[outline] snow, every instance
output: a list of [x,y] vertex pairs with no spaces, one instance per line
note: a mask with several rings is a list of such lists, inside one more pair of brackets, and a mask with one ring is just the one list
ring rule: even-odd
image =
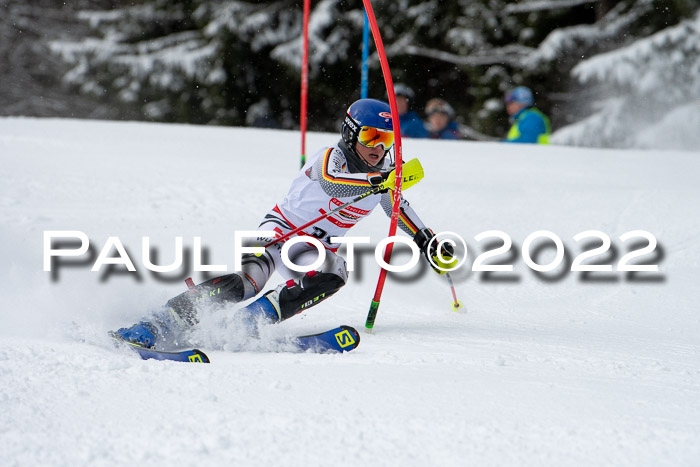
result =
[[643,134],[639,135],[638,144],[641,147],[655,147],[659,140],[666,141],[666,146],[672,149],[682,150],[688,147],[700,148],[700,133],[693,131],[688,131],[689,128],[693,129],[700,128],[700,100],[686,105],[677,107],[666,115],[660,122],[648,131]]
[[[603,43],[626,36],[626,32],[640,17],[648,13],[648,1],[637,3],[636,7],[626,12],[626,5],[619,4],[615,6],[602,18],[594,24],[582,24],[558,28],[554,30],[540,43],[535,51],[524,62],[525,67],[531,70],[536,70],[547,63],[565,59],[574,50],[585,50],[589,47],[580,49],[580,44],[592,44]],[[522,4],[512,5],[506,8],[521,8],[528,7],[532,2]]]
[[[646,150],[604,150],[483,143],[404,140],[404,158],[420,157],[427,177],[405,194],[429,227],[460,233],[470,246],[466,268],[454,274],[458,297],[466,304],[467,312],[453,313],[447,280],[424,268],[387,280],[373,334],[365,333],[363,325],[379,272],[371,253],[363,250],[349,284],[330,300],[273,328],[280,335],[321,331],[344,323],[362,330],[362,341],[356,351],[341,355],[232,351],[214,316],[203,321],[200,346],[212,358],[209,365],[146,361],[113,348],[105,332],[129,324],[183,290],[188,271],[164,276],[148,272],[141,261],[141,237],[149,236],[163,265],[173,261],[175,237],[182,236],[188,258],[196,235],[202,238],[207,264],[233,264],[233,231],[255,229],[263,215],[282,197],[298,166],[299,134],[285,131],[68,120],[0,118],[0,290],[4,299],[0,319],[0,444],[3,465],[410,465],[540,465],[691,466],[700,456],[700,319],[696,309],[700,292],[700,218],[695,213],[700,200],[698,152]],[[570,260],[584,250],[572,237],[589,229],[610,235],[615,251],[597,259],[613,266],[632,247],[618,238],[629,230],[647,230],[660,242],[657,251],[638,260],[660,265],[660,273],[579,273],[562,270],[537,275],[524,264],[520,250],[528,234],[545,228],[562,238]],[[43,272],[43,233],[48,230],[79,230],[89,235],[93,256],[53,272]],[[514,272],[485,275],[468,270],[489,241],[477,242],[473,236],[497,228],[512,237],[514,250],[498,259],[514,264]],[[127,273],[121,268],[91,272],[92,263],[111,235],[120,238],[139,272]],[[377,211],[351,232],[378,243],[388,232],[388,217]],[[309,149],[336,142],[338,134],[311,133],[306,140]],[[537,261],[547,263],[552,250],[546,249]]]

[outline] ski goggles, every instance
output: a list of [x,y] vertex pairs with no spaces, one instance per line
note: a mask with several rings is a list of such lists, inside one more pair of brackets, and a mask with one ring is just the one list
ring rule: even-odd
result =
[[440,113],[446,115],[451,118],[452,118],[454,111],[449,104],[445,103],[441,103],[433,103],[428,105],[425,110],[426,116],[430,116],[436,113]]
[[383,144],[385,150],[390,149],[394,143],[394,136],[393,131],[376,128],[375,127],[361,126],[358,135],[358,142],[364,146],[369,148],[373,148]]

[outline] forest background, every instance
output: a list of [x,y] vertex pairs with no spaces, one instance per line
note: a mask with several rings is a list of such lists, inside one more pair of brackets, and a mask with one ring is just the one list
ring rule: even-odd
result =
[[[700,149],[700,8],[695,0],[537,0],[514,2],[495,0],[378,0],[373,3],[395,82],[406,83],[416,91],[415,109],[421,116],[426,101],[436,96],[446,99],[454,108],[466,139],[502,138],[509,125],[502,94],[516,85],[527,85],[535,91],[537,106],[551,117],[555,143],[603,147],[631,147],[696,150]],[[299,129],[302,14],[303,1],[126,0],[0,0],[0,115],[148,121]],[[312,0],[310,24],[309,128],[313,131],[337,131],[346,106],[360,96],[363,16],[362,0]],[[376,51],[371,47],[369,96],[387,98]]]

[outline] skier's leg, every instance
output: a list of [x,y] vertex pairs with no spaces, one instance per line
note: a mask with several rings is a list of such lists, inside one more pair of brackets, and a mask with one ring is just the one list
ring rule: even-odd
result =
[[[286,267],[283,263],[280,256],[273,254],[278,272],[284,277],[288,277],[288,280],[246,307],[242,311],[258,316],[263,315],[267,321],[277,322],[287,319],[304,310],[321,302],[339,290],[347,282],[347,271],[344,259],[338,256],[334,252],[326,251],[326,260],[319,269],[303,273],[294,271]],[[297,243],[288,250],[289,259],[295,264],[301,266],[313,263],[318,258],[318,252],[314,246],[304,243]]]
[[[289,280],[284,285],[278,286],[278,292],[281,320],[284,320],[309,308],[328,298],[345,285],[345,280],[341,277],[334,273],[314,271],[309,271],[299,280]],[[337,257],[345,267],[343,258]]]
[[174,313],[188,325],[193,325],[197,323],[197,308],[207,304],[231,304],[246,300],[256,295],[266,283],[274,271],[274,260],[268,252],[258,256],[247,254],[242,256],[242,270],[237,273],[229,274],[211,279],[200,284],[194,288],[171,299],[166,303],[166,307]]
[[202,306],[213,304],[221,304],[236,303],[251,298],[257,294],[266,283],[274,270],[274,260],[268,252],[259,256],[251,255],[242,255],[242,272],[223,275],[203,282],[191,289],[169,300],[163,309],[155,313],[151,316],[128,328],[121,328],[114,333],[125,340],[149,347],[159,344],[177,344],[184,332],[198,322],[197,310]]

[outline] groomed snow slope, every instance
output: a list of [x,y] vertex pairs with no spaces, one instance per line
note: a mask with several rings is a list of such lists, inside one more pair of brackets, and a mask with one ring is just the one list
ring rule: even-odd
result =
[[[274,334],[310,333],[347,323],[363,331],[358,350],[342,355],[239,351],[214,316],[203,320],[199,343],[213,361],[209,366],[142,360],[128,352],[115,350],[104,333],[132,322],[184,289],[188,271],[155,276],[141,262],[141,238],[147,236],[159,253],[158,264],[174,260],[174,237],[182,236],[190,258],[194,237],[202,237],[206,263],[233,265],[233,231],[255,229],[264,214],[283,196],[298,166],[299,134],[291,132],[132,123],[0,118],[0,291],[0,464],[5,465],[416,465],[540,465],[691,466],[700,460],[700,220],[699,153],[616,151],[459,142],[404,140],[404,158],[420,157],[427,178],[404,194],[429,227],[459,233],[470,247],[466,266],[455,274],[457,292],[468,311],[453,313],[448,281],[423,267],[387,281],[373,335],[362,328],[379,272],[370,250],[359,255],[350,283],[332,299],[274,328]],[[659,273],[580,273],[561,268],[537,275],[520,255],[526,236],[542,229],[559,235],[566,249],[565,265],[586,248],[572,238],[582,231],[597,230],[610,236],[614,251],[595,259],[614,267],[636,240],[620,241],[626,231],[647,230],[659,241],[656,250],[632,262],[659,264]],[[89,236],[94,256],[50,272],[43,272],[43,232],[49,230],[78,230]],[[512,273],[470,273],[474,259],[494,238],[477,243],[473,236],[497,228],[513,238],[511,252],[497,259],[515,265]],[[139,272],[125,274],[124,269],[89,271],[109,236],[118,236]],[[387,235],[389,218],[376,211],[351,233],[371,237],[374,246]],[[313,150],[337,140],[336,134],[310,134],[306,145]],[[529,249],[541,265],[554,259],[554,248]],[[206,276],[193,273],[196,283]]]

